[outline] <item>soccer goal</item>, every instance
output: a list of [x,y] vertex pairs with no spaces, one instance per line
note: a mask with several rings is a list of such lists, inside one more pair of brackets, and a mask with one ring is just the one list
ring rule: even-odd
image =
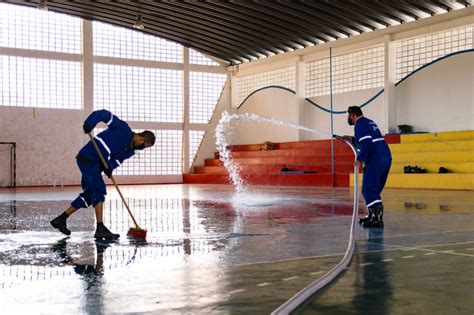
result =
[[16,187],[16,143],[12,142],[0,142],[0,188],[11,188]]

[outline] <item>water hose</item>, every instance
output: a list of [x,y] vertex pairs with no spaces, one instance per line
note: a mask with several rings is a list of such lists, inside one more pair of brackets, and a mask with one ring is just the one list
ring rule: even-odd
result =
[[338,264],[323,276],[301,290],[271,313],[273,315],[283,315],[289,314],[297,308],[307,300],[337,277],[349,264],[352,258],[355,246],[354,233],[358,216],[359,203],[358,184],[358,179],[359,163],[357,160],[357,153],[356,149],[350,141],[338,135],[333,135],[334,138],[347,144],[352,150],[355,156],[354,167],[354,199],[353,212],[349,238],[349,243],[343,258]]

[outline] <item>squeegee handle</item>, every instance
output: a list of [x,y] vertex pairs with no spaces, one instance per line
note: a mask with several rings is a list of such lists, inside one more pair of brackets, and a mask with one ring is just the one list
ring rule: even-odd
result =
[[[111,175],[110,179],[111,179],[123,202],[136,227],[140,228],[135,219],[125,199],[120,190],[118,185],[115,180],[113,176]],[[88,135],[99,157],[104,168],[109,169],[109,167],[98,146],[94,138],[91,134],[92,133],[88,133]]]

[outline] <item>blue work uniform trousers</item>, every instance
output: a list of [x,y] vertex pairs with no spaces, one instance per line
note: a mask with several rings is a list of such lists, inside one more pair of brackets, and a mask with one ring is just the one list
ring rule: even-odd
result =
[[369,207],[382,202],[381,193],[386,183],[387,178],[390,170],[391,164],[391,158],[386,160],[372,161],[365,163],[364,167],[362,185],[362,189],[361,193],[366,203],[367,207]]
[[100,202],[105,202],[106,188],[104,181],[102,177],[102,171],[100,166],[99,161],[95,162],[89,162],[77,160],[77,164],[81,172],[82,176],[81,180],[81,184],[83,191],[71,204],[75,209],[86,208],[90,205],[96,206]]

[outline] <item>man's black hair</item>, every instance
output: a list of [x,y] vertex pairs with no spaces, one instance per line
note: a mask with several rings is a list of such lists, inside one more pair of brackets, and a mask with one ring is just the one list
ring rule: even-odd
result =
[[153,132],[146,130],[140,133],[139,134],[144,137],[145,141],[145,143],[151,146],[153,146],[155,142],[155,136]]
[[350,106],[347,111],[348,114],[354,114],[358,117],[363,115],[361,108],[358,106]]

